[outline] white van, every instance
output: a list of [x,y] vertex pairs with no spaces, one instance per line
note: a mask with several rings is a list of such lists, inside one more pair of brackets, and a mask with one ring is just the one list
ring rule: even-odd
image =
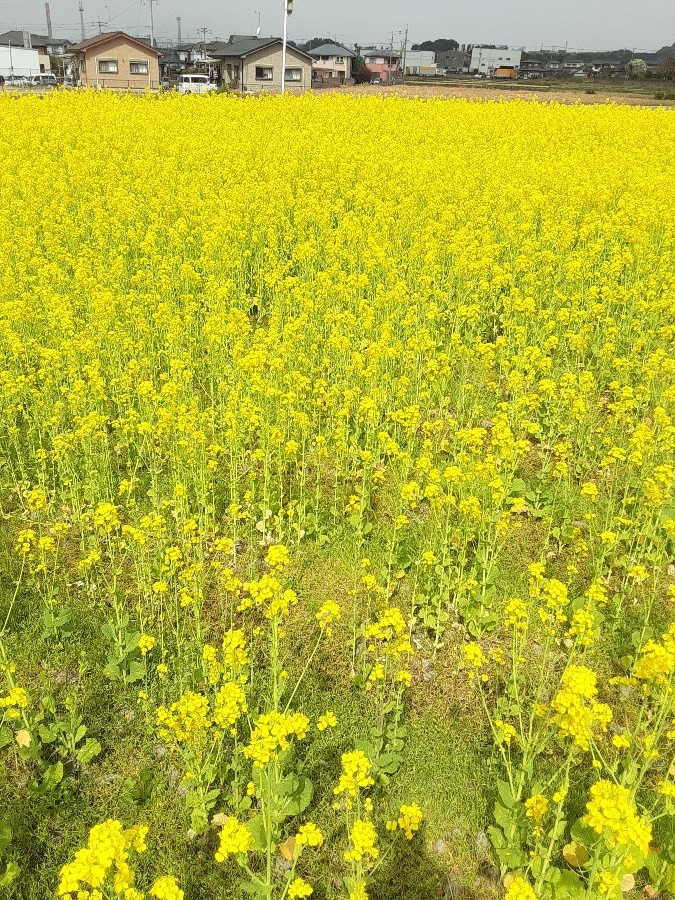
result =
[[57,86],[57,77],[53,74],[44,73],[40,74],[37,74],[31,77],[29,83],[34,86],[50,86],[54,87]]
[[208,75],[198,74],[187,74],[179,76],[178,85],[178,93],[187,94],[193,93],[197,94],[206,93],[216,90],[216,85],[209,81]]

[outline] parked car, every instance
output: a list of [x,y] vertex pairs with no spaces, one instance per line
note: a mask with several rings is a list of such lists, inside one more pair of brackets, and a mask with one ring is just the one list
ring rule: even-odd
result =
[[179,76],[178,89],[179,93],[185,94],[189,94],[193,93],[197,94],[208,93],[217,89],[217,85],[211,82],[207,75],[197,74],[187,74]]
[[50,73],[43,73],[32,76],[27,83],[32,86],[42,86],[53,87],[57,86],[57,79],[55,75]]
[[14,75],[6,75],[5,78],[5,88],[15,88],[22,87],[26,86],[28,82],[28,78],[26,76]]

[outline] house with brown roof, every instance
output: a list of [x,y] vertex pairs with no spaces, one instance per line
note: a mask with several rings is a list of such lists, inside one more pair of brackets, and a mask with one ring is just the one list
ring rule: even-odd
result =
[[[281,91],[282,38],[251,38],[236,39],[225,47],[210,53],[211,60],[220,66],[220,80],[231,85],[235,89],[250,93],[257,93],[263,91],[272,93]],[[288,44],[285,67],[285,87],[287,91],[301,93],[312,88],[312,57]]]
[[102,33],[70,47],[68,51],[74,55],[78,78],[80,86],[86,86],[125,90],[160,89],[160,79],[158,59],[162,55],[161,51],[121,31],[106,33]]

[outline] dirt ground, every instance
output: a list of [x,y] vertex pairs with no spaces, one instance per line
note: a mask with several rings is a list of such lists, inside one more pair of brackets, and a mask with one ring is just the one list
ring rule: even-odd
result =
[[[521,99],[542,102],[547,102],[595,104],[609,102],[629,105],[675,107],[675,100],[658,100],[653,96],[660,88],[648,91],[636,89],[634,93],[628,88],[617,89],[607,85],[597,84],[585,89],[564,88],[558,89],[553,88],[541,90],[497,85],[436,84],[432,85],[406,84],[407,85],[385,86],[362,85],[338,89],[338,91],[356,94],[396,94],[424,98],[439,97],[481,100],[498,100]],[[587,90],[594,90],[592,94]]]

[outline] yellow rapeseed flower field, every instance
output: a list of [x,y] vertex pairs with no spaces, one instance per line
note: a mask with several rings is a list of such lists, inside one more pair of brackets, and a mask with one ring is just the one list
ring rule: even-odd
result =
[[502,897],[541,900],[613,900],[645,889],[651,897],[675,894],[675,120],[663,109],[337,95],[251,98],[58,91],[44,96],[0,95],[0,889],[23,900],[274,898]]

